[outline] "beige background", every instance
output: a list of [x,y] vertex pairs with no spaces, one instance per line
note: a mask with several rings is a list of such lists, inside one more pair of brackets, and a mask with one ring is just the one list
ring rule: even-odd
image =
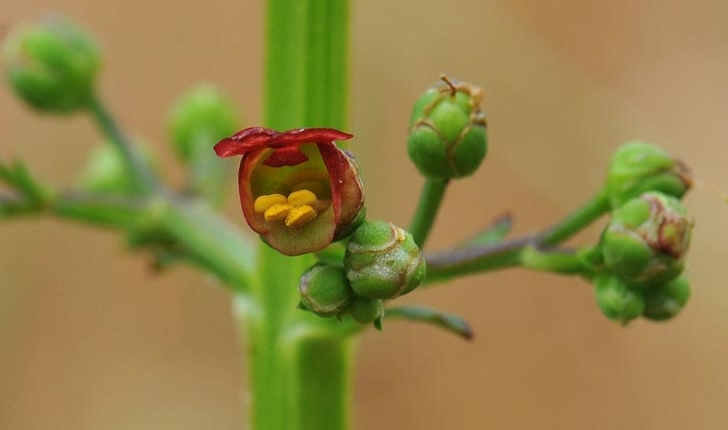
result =
[[[492,148],[484,167],[476,176],[452,185],[430,246],[440,249],[461,239],[506,209],[518,215],[517,231],[525,232],[554,221],[599,188],[609,154],[624,140],[639,138],[657,142],[689,163],[700,176],[727,187],[728,89],[728,3],[720,1],[621,0],[609,1],[506,0],[398,1],[353,1],[352,130],[367,185],[370,215],[406,225],[421,181],[407,162],[403,140],[411,102],[442,72],[484,85]],[[686,200],[697,221],[689,265],[695,294],[683,314],[667,325],[639,321],[625,329],[606,320],[595,307],[589,286],[579,280],[515,270],[460,281],[413,294],[405,301],[431,304],[467,317],[478,334],[471,344],[430,328],[392,322],[384,334],[368,332],[362,340],[357,368],[356,423],[357,429],[686,429],[722,429],[728,425],[728,312],[725,257],[728,252],[728,207],[707,190],[696,190]],[[143,256],[129,254],[114,234],[44,218],[0,223],[0,430],[245,429],[243,407],[247,397],[226,292],[209,286],[204,276],[190,269],[178,269],[159,277],[150,274]],[[160,150],[171,180],[179,182],[182,174],[166,150],[164,124],[168,106],[183,89],[202,80],[218,83],[238,101],[248,124],[260,123],[261,1],[174,1],[9,0],[1,6],[0,23],[10,26],[50,9],[63,11],[92,29],[105,49],[106,66],[101,82],[103,93],[125,126]],[[43,118],[22,107],[3,86],[0,90],[0,157],[22,157],[43,179],[70,185],[88,149],[99,139],[88,118]],[[579,239],[590,242],[598,233],[597,227]],[[230,214],[244,228],[231,199]]]

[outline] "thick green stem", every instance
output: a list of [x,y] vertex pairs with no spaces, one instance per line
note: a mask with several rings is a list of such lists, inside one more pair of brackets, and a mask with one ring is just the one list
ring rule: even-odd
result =
[[409,230],[413,237],[416,244],[422,248],[430,232],[441,203],[449,181],[427,178],[422,189],[419,202],[411,224]]
[[[353,342],[351,325],[332,318],[323,319],[296,309],[299,279],[304,269],[315,261],[312,256],[286,257],[262,244],[259,253],[258,279],[251,288],[252,297],[237,308],[238,315],[248,334],[252,400],[250,415],[254,430],[342,430],[348,428],[350,383]],[[328,127],[344,129],[347,115],[348,14],[349,2],[345,0],[269,0],[267,10],[265,106],[265,125],[278,130],[305,127]]]
[[106,135],[110,142],[120,153],[133,173],[132,178],[136,181],[140,189],[147,192],[157,189],[160,185],[158,179],[140,154],[137,148],[118,126],[114,119],[98,97],[94,95],[88,108],[90,113],[103,133]]

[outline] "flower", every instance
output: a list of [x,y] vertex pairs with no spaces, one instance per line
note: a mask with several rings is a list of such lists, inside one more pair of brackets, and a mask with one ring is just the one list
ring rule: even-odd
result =
[[330,128],[303,128],[280,132],[260,127],[251,127],[240,131],[216,144],[214,150],[219,157],[243,155],[239,170],[239,192],[243,214],[248,224],[271,246],[285,255],[298,255],[323,249],[333,241],[343,238],[352,231],[352,225],[361,221],[363,214],[363,188],[353,156],[334,145],[334,141],[351,139],[352,135]]

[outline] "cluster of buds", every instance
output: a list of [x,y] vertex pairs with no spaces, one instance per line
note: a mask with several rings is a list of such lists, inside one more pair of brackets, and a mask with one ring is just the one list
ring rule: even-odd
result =
[[686,303],[690,295],[690,283],[683,274],[693,223],[679,200],[691,185],[686,168],[659,148],[640,142],[632,142],[620,148],[613,159],[607,179],[607,189],[612,207],[612,217],[601,237],[598,248],[604,268],[594,280],[595,297],[600,308],[607,317],[625,323],[639,316],[652,320],[665,320],[677,314]]
[[423,282],[426,272],[426,265],[421,253],[410,233],[390,223],[379,221],[366,221],[352,233],[347,246],[342,266],[327,264],[318,264],[312,267],[302,276],[300,286],[301,302],[304,308],[321,316],[349,315],[358,323],[370,323],[382,318],[383,301],[393,299],[412,291]]

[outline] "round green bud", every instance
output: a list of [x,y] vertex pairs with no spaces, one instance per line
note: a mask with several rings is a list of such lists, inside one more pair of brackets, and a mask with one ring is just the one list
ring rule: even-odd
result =
[[630,200],[613,212],[612,219],[602,235],[600,242],[600,248],[607,268],[615,275],[627,281],[648,284],[664,282],[678,276],[683,270],[692,230],[692,222],[688,217],[685,209],[676,198],[659,193],[651,192]]
[[426,177],[436,179],[447,179],[467,176],[475,172],[485,157],[487,150],[487,140],[485,115],[480,109],[480,103],[483,97],[482,88],[463,82],[452,83],[446,80],[427,90],[415,103],[410,122],[408,142],[408,153],[419,172]]
[[[78,178],[78,185],[83,190],[95,193],[124,194],[131,194],[138,191],[134,178],[134,174],[126,163],[125,158],[117,147],[108,142],[103,142],[92,150],[85,167]],[[156,163],[151,152],[146,146],[140,144],[143,161],[156,169]]]
[[645,291],[645,297],[646,305],[643,314],[645,318],[656,321],[661,321],[669,319],[676,315],[682,309],[689,299],[691,292],[691,286],[686,276],[681,276],[673,280],[653,287]]
[[94,40],[74,24],[59,16],[53,16],[38,23],[17,29],[9,35],[3,47],[3,53],[7,77],[14,91],[26,102],[34,108],[44,111],[59,113],[69,113],[89,106],[93,98],[95,80],[100,66],[100,52]]
[[415,243],[411,234],[391,223],[379,221],[366,221],[351,235],[344,258],[344,265],[347,277],[354,292],[360,296],[375,299],[391,299],[410,292],[420,285],[426,274],[426,265],[419,248]]
[[634,141],[621,146],[614,155],[609,167],[606,183],[607,190],[613,207],[619,207],[625,202],[646,192],[655,191],[678,198],[681,198],[690,187],[691,183],[686,166],[673,158],[662,149],[656,146],[644,142]]
[[187,162],[196,157],[204,156],[216,158],[211,146],[221,139],[234,133],[238,128],[241,122],[232,103],[222,92],[212,85],[202,84],[191,89],[175,103],[168,122],[169,135],[177,154],[181,160]]
[[371,323],[378,319],[383,313],[383,305],[382,300],[366,298],[364,297],[356,296],[352,303],[348,307],[346,311],[355,321],[361,324],[366,324]]
[[624,281],[612,276],[602,276],[597,278],[594,283],[594,292],[597,303],[604,315],[613,320],[618,321],[624,324],[641,315],[645,308],[645,301],[640,292],[632,289]]
[[353,292],[350,287],[343,269],[339,266],[323,263],[319,263],[306,270],[301,277],[299,287],[299,291],[302,304],[309,310],[314,313],[321,316],[330,316],[340,314],[352,301],[355,297]]

